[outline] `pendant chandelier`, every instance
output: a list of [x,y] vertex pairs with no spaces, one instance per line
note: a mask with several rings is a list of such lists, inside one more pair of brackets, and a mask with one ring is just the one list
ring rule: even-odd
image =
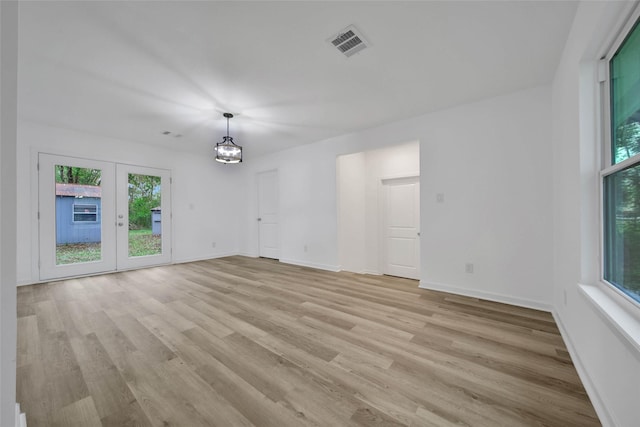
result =
[[242,162],[242,147],[237,145],[233,142],[233,138],[229,136],[229,119],[233,117],[233,114],[229,113],[224,113],[223,115],[227,120],[227,135],[223,137],[223,141],[216,144],[214,151],[216,156],[214,160],[225,164]]

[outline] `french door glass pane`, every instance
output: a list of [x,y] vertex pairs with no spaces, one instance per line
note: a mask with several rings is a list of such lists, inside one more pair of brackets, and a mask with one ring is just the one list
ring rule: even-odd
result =
[[162,237],[161,184],[161,177],[157,176],[128,173],[128,180],[128,257],[136,257],[154,255],[162,254]]
[[605,261],[604,278],[622,290],[636,300],[640,301],[640,247],[640,163],[605,177],[604,186]]
[[55,165],[54,170],[55,175],[56,265],[83,263],[102,260],[102,211],[101,207],[102,195],[101,181],[102,171],[98,169],[85,168],[62,165]]
[[640,50],[640,27],[637,23],[610,61],[611,113],[611,124],[612,142],[611,146],[612,156],[612,164],[616,164],[635,155],[640,153],[640,62],[637,57]]

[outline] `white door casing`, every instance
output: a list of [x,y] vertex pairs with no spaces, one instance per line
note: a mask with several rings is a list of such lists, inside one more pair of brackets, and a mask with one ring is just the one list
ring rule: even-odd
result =
[[279,236],[278,213],[279,200],[278,199],[278,173],[276,169],[272,171],[262,172],[257,174],[258,197],[258,213],[259,243],[259,256],[267,258],[279,259]]
[[383,228],[382,232],[383,238],[382,250],[383,256],[383,273],[390,275],[420,280],[420,202],[419,177],[407,177],[409,178],[387,179],[382,181],[383,197]]

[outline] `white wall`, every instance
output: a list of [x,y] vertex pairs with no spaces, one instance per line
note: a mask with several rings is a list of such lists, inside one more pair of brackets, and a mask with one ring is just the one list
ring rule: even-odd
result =
[[20,238],[17,245],[18,261],[18,284],[38,282],[37,176],[36,167],[38,152],[50,153],[169,169],[172,171],[173,247],[173,262],[181,262],[223,256],[238,253],[238,238],[235,229],[238,223],[236,214],[240,198],[244,197],[237,183],[242,174],[241,165],[229,166],[215,162],[211,153],[200,155],[170,150],[63,129],[21,120],[18,131],[18,187],[23,190],[18,193],[17,207],[20,213],[17,228]]
[[552,126],[554,195],[553,199],[554,261],[554,313],[579,373],[603,424],[607,426],[636,426],[640,417],[640,353],[620,331],[581,290],[584,284],[602,291],[603,301],[615,302],[609,314],[623,314],[640,326],[638,309],[608,293],[609,289],[599,283],[599,233],[598,172],[600,165],[600,156],[597,72],[597,61],[607,50],[620,27],[620,20],[629,13],[632,3],[612,2],[608,3],[584,2],[579,6],[573,26],[552,86]]
[[365,227],[366,209],[366,152],[361,152],[347,155],[339,156],[337,160],[337,188],[339,262],[342,270],[359,273],[365,273],[366,253],[365,242],[366,236]]
[[[490,100],[433,115],[430,135],[421,139],[422,249],[422,284],[427,287],[527,306],[549,309],[552,291],[550,278],[551,266],[551,186],[549,90],[545,87]],[[474,263],[474,274],[465,273],[466,262]],[[437,193],[444,193],[444,203],[436,203]]]
[[[277,169],[279,184],[279,231],[280,261],[331,270],[338,270],[336,172],[336,152],[324,149],[325,143],[317,143],[280,152],[259,158],[252,158],[247,154],[244,182],[245,187],[244,204],[239,215],[244,227],[240,227],[241,253],[250,256],[258,256],[257,189],[256,173]],[[303,251],[306,245],[307,252]]]
[[361,273],[382,274],[380,251],[380,200],[381,180],[387,178],[414,176],[419,176],[419,143],[415,142],[338,157],[337,171],[338,177],[338,222],[340,265],[343,270]]
[[0,2],[0,376],[0,426],[15,426],[16,372],[16,339],[17,329],[16,306],[16,207],[16,133],[17,111],[17,64],[18,42],[18,9],[17,2]]
[[[407,141],[420,141],[422,261],[422,286],[430,287],[524,305],[550,309],[552,297],[551,268],[552,227],[551,204],[550,87],[543,86],[402,121],[261,157],[247,160],[246,179],[248,198],[244,220],[246,225],[241,241],[241,252],[252,255],[257,255],[256,191],[255,174],[262,170],[279,169],[281,207],[281,257],[284,261],[330,269],[339,269],[337,220],[336,157],[398,144]],[[465,262],[475,263],[475,274],[465,274]],[[445,204],[435,204],[436,193],[445,193]]]

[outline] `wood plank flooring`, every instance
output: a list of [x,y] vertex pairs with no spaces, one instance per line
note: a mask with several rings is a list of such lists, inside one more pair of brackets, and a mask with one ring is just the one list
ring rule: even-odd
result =
[[417,288],[417,282],[398,278],[328,272],[283,264],[271,260],[233,257],[20,287],[18,293],[17,395],[30,426],[275,426],[585,426],[600,425],[553,320],[547,313]]

